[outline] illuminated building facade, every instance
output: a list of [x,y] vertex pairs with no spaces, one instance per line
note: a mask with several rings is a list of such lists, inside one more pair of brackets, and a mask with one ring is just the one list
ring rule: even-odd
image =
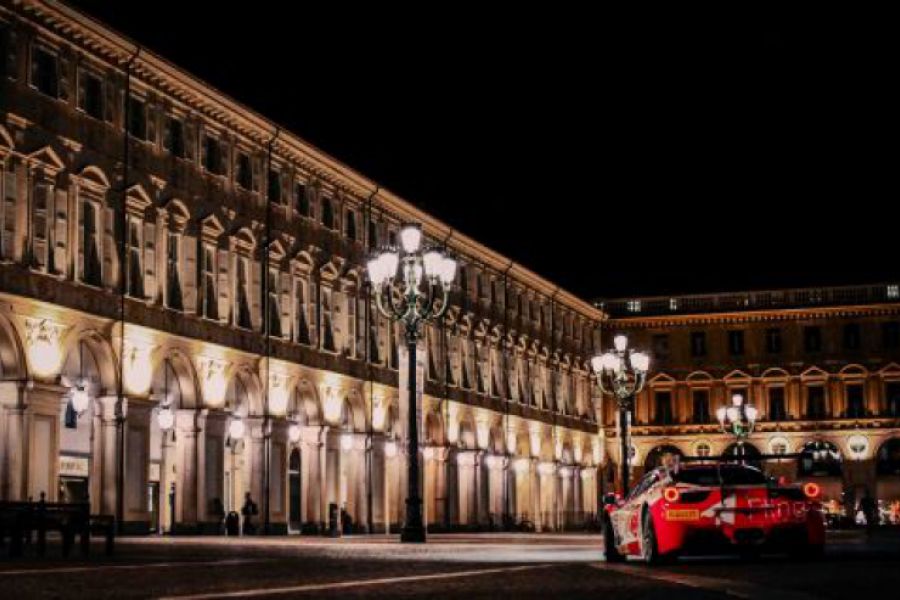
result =
[[[733,394],[740,394],[758,410],[758,420],[747,442],[749,451],[766,454],[802,453],[801,459],[767,463],[768,470],[799,479],[813,478],[822,485],[825,498],[852,508],[867,494],[882,501],[885,508],[900,498],[900,285],[882,285],[628,299],[597,303],[609,315],[604,334],[626,333],[632,345],[651,354],[651,373],[633,411],[633,471],[638,474],[670,453],[697,455],[730,453],[734,438],[722,432],[716,417],[717,408],[729,404]],[[607,404],[601,412],[611,460],[618,461],[614,407]]]
[[429,243],[446,247],[461,262],[449,312],[420,342],[425,512],[431,528],[499,526],[503,514],[531,521],[539,529],[560,529],[595,513],[601,451],[587,362],[599,346],[601,311],[446,225],[162,59],[64,5],[52,1],[14,0],[0,5],[0,500],[90,501],[93,512],[118,515],[125,531],[217,531],[222,514],[239,508],[249,492],[271,532],[321,530],[333,503],[346,510],[357,530],[383,531],[402,521],[404,461],[397,368],[406,360],[398,329],[377,314],[363,272],[370,251],[391,243],[404,221],[421,223]]

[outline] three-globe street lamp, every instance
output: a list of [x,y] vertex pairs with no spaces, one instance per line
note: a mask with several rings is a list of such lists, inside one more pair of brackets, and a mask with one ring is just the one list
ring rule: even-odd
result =
[[757,409],[753,406],[745,403],[743,395],[736,393],[732,395],[732,406],[723,406],[717,409],[716,416],[724,433],[731,433],[735,437],[737,445],[735,454],[743,459],[745,454],[744,441],[753,431],[758,414]]
[[401,533],[401,542],[425,542],[426,534],[422,513],[422,501],[419,489],[418,436],[416,385],[416,349],[421,323],[439,318],[447,311],[449,290],[456,273],[457,262],[441,250],[434,249],[422,250],[422,233],[420,225],[405,225],[400,232],[400,248],[387,248],[376,253],[367,263],[368,276],[372,284],[379,311],[388,319],[400,321],[404,324],[409,363],[408,390],[408,493],[406,501],[406,521]]
[[598,384],[602,393],[615,397],[619,414],[621,450],[621,476],[623,497],[628,494],[630,451],[629,428],[630,411],[634,401],[634,396],[643,389],[650,362],[649,356],[645,353],[628,348],[628,338],[621,334],[614,337],[614,349],[594,357],[590,362],[596,374]]

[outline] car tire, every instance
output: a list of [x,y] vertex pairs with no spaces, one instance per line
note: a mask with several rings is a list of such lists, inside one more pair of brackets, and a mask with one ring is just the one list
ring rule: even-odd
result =
[[604,519],[603,524],[603,535],[604,557],[606,562],[615,563],[625,562],[625,556],[618,551],[615,544],[615,535],[613,531],[613,527],[611,522],[611,518],[607,515]]
[[642,538],[641,542],[642,558],[647,565],[660,564],[662,556],[659,553],[655,529],[652,518],[649,512],[645,510],[642,522]]

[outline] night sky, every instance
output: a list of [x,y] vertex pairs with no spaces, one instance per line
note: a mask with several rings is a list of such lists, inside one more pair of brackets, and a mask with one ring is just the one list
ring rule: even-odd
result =
[[[307,3],[254,1],[233,10],[228,2],[74,1],[77,6],[273,120],[448,223],[585,298],[898,281],[896,165],[897,138],[896,50],[888,31],[856,23],[845,14],[790,16],[778,13],[622,15],[530,8],[519,2],[511,10],[459,4],[381,7],[331,3],[328,10],[308,8]],[[889,24],[875,15],[868,22]]]

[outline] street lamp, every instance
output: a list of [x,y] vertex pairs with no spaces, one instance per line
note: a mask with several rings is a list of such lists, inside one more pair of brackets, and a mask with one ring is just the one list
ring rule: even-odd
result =
[[416,393],[416,348],[421,323],[441,317],[447,311],[449,290],[456,273],[456,261],[444,252],[436,249],[422,250],[422,233],[420,225],[405,225],[400,232],[400,248],[386,248],[373,255],[367,263],[368,276],[373,286],[379,311],[388,319],[401,321],[404,325],[409,358],[408,397],[408,495],[406,501],[406,522],[401,533],[401,542],[425,542],[426,534],[422,516],[422,502],[419,489],[418,443]]
[[621,450],[621,475],[623,496],[628,493],[630,452],[629,429],[630,410],[634,400],[634,396],[642,390],[645,384],[650,360],[646,353],[629,349],[627,336],[621,334],[614,337],[614,349],[594,357],[591,361],[601,392],[615,397],[619,414]]
[[737,445],[737,456],[744,457],[744,441],[753,431],[758,414],[757,410],[754,406],[745,404],[743,394],[735,393],[732,397],[732,406],[723,406],[717,409],[716,416],[724,433],[730,433],[734,435]]

